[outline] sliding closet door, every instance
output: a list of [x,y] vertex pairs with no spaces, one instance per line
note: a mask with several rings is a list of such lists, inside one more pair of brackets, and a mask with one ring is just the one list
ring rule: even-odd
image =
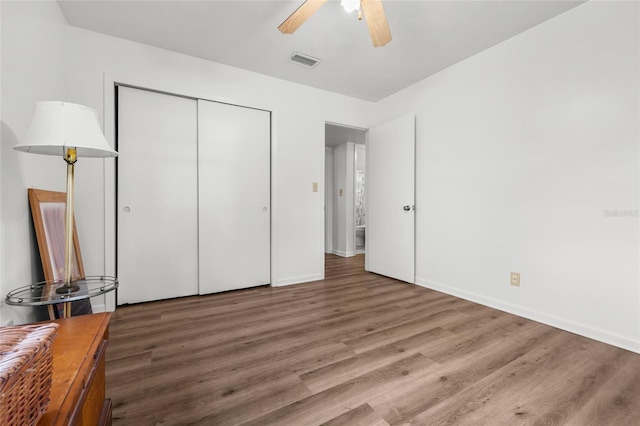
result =
[[199,148],[199,237],[200,293],[204,294],[261,285],[270,284],[270,112],[201,100],[198,102]]
[[117,211],[117,272],[120,284],[118,291],[118,304],[133,303],[198,294],[197,221],[197,104],[196,100],[119,86],[118,93],[118,141],[117,186],[118,190]]

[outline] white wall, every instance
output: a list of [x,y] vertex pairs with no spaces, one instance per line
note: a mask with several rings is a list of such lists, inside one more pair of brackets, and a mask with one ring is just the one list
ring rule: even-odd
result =
[[[588,2],[501,44],[445,70],[378,103],[378,122],[409,113],[416,113],[417,217],[416,277],[417,283],[640,352],[639,235],[639,65],[638,2]],[[509,271],[521,272],[521,288],[509,286]],[[626,217],[607,217],[617,210]]]
[[355,255],[354,201],[354,158],[355,152],[354,143],[346,142],[334,147],[334,186],[333,191],[334,195],[333,202],[334,209],[333,220],[333,253],[345,257],[350,257]]
[[366,153],[365,155],[366,150],[365,145],[360,144],[356,144],[355,146],[356,152],[356,164],[355,169],[359,171],[365,171],[366,169],[366,163],[365,161],[366,157]]
[[334,192],[333,189],[333,173],[334,168],[333,163],[333,147],[325,147],[325,253],[333,253],[333,210],[334,212],[333,203]]
[[26,133],[32,116],[35,102],[45,100],[64,100],[65,89],[66,57],[65,40],[66,22],[55,1],[33,2],[15,2],[1,1],[0,5],[1,15],[1,92],[0,187],[1,205],[0,220],[0,325],[11,319],[17,324],[38,320],[32,308],[15,307],[4,304],[5,297],[10,290],[42,279],[37,248],[32,228],[27,195],[27,187],[37,187],[65,191],[65,163],[61,158],[24,154],[12,149]]

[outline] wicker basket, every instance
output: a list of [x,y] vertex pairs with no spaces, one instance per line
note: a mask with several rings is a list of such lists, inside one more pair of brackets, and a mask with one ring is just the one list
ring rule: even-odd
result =
[[50,346],[56,335],[57,324],[52,323],[41,325],[29,325],[0,328],[0,425],[7,426],[16,426],[35,425],[46,410],[48,405],[52,378],[52,356]]

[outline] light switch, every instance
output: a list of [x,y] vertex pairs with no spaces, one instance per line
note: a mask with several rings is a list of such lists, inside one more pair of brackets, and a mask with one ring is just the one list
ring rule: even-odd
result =
[[343,189],[339,189],[339,196],[343,196]]
[[312,187],[313,192],[318,192],[318,182],[313,182]]

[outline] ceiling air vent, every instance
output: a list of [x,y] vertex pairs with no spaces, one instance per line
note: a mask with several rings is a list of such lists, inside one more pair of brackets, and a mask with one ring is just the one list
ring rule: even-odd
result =
[[315,67],[321,60],[299,52],[293,52],[289,58],[291,62],[305,67],[311,69]]

